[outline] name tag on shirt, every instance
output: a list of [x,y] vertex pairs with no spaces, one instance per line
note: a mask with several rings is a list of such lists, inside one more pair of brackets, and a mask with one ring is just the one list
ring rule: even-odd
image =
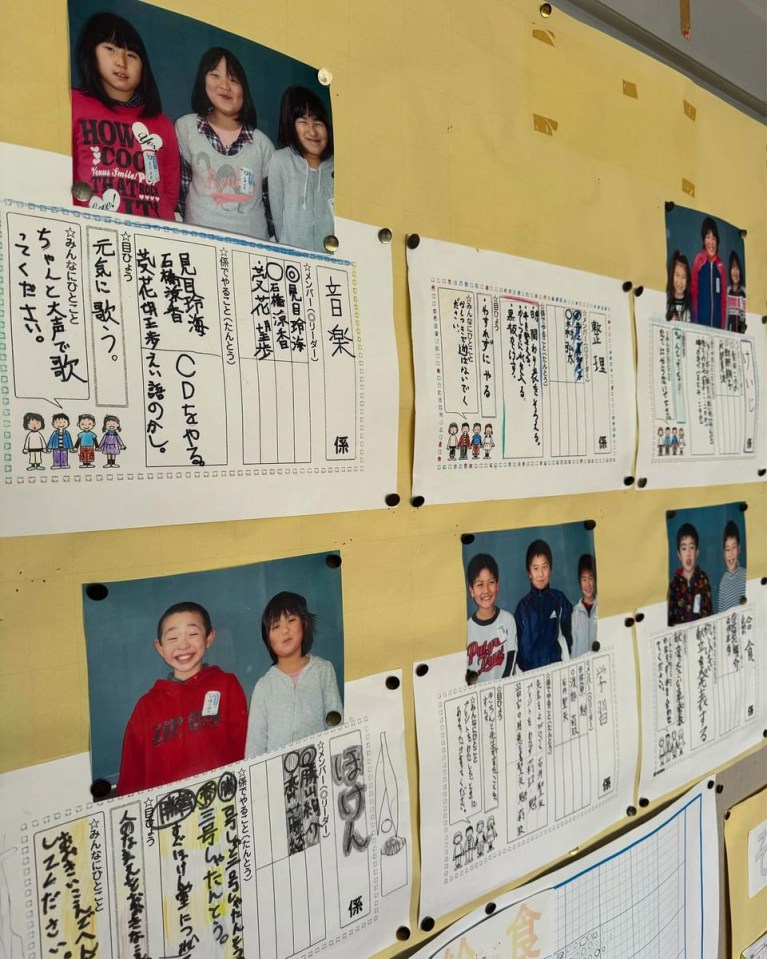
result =
[[219,691],[210,690],[206,694],[201,714],[204,717],[215,716],[218,714],[221,695]]
[[255,176],[253,170],[245,167],[240,167],[240,192],[249,195],[255,193]]
[[695,614],[699,614],[701,610],[701,594],[696,594],[694,598],[693,605],[693,611]]

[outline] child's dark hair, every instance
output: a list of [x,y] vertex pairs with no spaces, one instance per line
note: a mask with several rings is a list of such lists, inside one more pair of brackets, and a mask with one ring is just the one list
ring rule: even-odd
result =
[[592,554],[588,553],[583,553],[579,558],[578,562],[577,575],[579,580],[584,572],[591,572],[596,582],[596,572],[594,558]]
[[164,623],[172,615],[185,612],[196,613],[201,617],[206,637],[212,632],[212,625],[210,615],[206,608],[196,602],[190,601],[182,601],[171,606],[163,613],[158,622],[157,629],[157,639],[161,641]]
[[697,530],[693,524],[689,523],[683,523],[677,532],[676,539],[677,552],[680,548],[682,539],[686,537],[690,537],[694,540],[695,548],[699,549],[699,535]]
[[138,32],[127,20],[112,13],[100,12],[91,16],[82,28],[77,44],[76,57],[82,91],[95,97],[108,107],[113,108],[114,102],[105,92],[97,64],[95,49],[101,43],[109,43],[137,54],[141,60],[142,67],[141,78],[135,95],[141,99],[142,107],[141,116],[151,118],[161,113],[162,108],[160,94],[154,77],[146,48]]
[[257,129],[257,114],[255,105],[251,95],[246,72],[237,57],[230,51],[222,47],[212,47],[201,56],[198,66],[191,97],[191,103],[193,111],[204,117],[212,111],[213,107],[206,90],[206,79],[208,74],[217,67],[222,58],[226,61],[227,74],[231,76],[242,86],[243,101],[242,108],[236,119],[244,125],[253,129]]
[[740,545],[740,537],[737,525],[733,520],[728,520],[725,525],[723,533],[723,549],[726,545],[726,541],[731,538],[736,540],[737,544]]
[[261,627],[262,639],[274,664],[279,660],[270,646],[269,635],[271,629],[280,619],[283,614],[287,616],[293,615],[298,616],[301,621],[303,629],[303,636],[301,648],[302,655],[306,655],[312,647],[315,633],[316,615],[308,610],[305,597],[294,592],[284,591],[272,597],[267,604],[262,614]]
[[742,288],[745,284],[744,272],[738,253],[734,250],[732,250],[729,255],[728,268],[728,278],[730,278],[733,265],[737,265],[740,275],[740,287]]
[[704,241],[706,236],[709,232],[715,237],[718,247],[720,240],[718,228],[715,220],[711,217],[707,215],[702,222],[701,227],[701,240]]
[[299,155],[303,155],[301,145],[295,127],[296,120],[302,117],[308,116],[324,124],[327,132],[327,144],[321,156],[321,160],[329,159],[334,154],[334,143],[332,123],[326,106],[317,94],[303,86],[291,86],[285,90],[281,98],[278,143],[278,147],[289,147]]
[[45,421],[42,415],[38,413],[34,412],[28,412],[24,415],[23,422],[23,427],[25,430],[29,429],[29,425],[32,420],[37,420],[41,423],[41,428],[45,428]]
[[483,569],[487,569],[497,582],[499,579],[499,570],[497,562],[490,554],[484,553],[479,553],[472,557],[467,566],[467,584],[472,587],[474,583]]
[[52,415],[51,422],[53,424],[58,420],[65,419],[68,426],[70,423],[70,418],[66,413],[62,412],[57,412]]
[[535,539],[528,547],[526,555],[526,569],[529,571],[533,559],[537,556],[544,556],[547,560],[549,565],[553,570],[553,560],[551,550],[547,542],[541,539]]
[[102,431],[106,432],[108,428],[107,425],[108,421],[113,421],[117,424],[115,428],[117,432],[121,432],[121,427],[119,418],[113,414],[106,414],[104,418],[103,426]]

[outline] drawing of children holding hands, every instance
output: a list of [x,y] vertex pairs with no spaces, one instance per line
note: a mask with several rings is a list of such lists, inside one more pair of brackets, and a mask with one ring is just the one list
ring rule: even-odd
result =
[[461,433],[458,439],[457,443],[459,450],[459,456],[460,460],[466,460],[468,457],[468,451],[471,444],[471,437],[468,423],[463,423],[461,427]]
[[495,445],[493,435],[493,424],[487,423],[484,429],[484,436],[482,442],[484,453],[484,458],[489,460],[491,451]]
[[487,820],[486,837],[488,844],[488,851],[493,851],[493,845],[497,837],[497,831],[495,825],[495,820],[494,815],[490,815]]
[[95,468],[95,451],[99,448],[97,435],[94,431],[96,420],[92,413],[79,414],[77,423],[80,430],[73,448],[78,451],[80,468]]
[[53,431],[48,440],[47,449],[53,453],[53,464],[51,469],[69,469],[68,456],[70,451],[73,447],[72,437],[67,428],[70,422],[69,417],[63,413],[55,413],[52,418]]
[[454,868],[460,868],[463,862],[464,850],[462,839],[463,839],[462,832],[455,832],[453,839],[453,856]]
[[447,441],[448,455],[449,460],[453,461],[456,457],[456,449],[458,441],[458,425],[455,421],[449,424],[448,433],[448,437]]
[[107,414],[104,419],[103,426],[103,434],[101,439],[98,444],[99,451],[107,456],[107,462],[103,468],[114,468],[118,467],[116,459],[120,452],[124,451],[126,447],[120,435],[121,428],[119,418],[113,414]]
[[42,455],[46,448],[46,441],[41,431],[45,426],[45,421],[41,414],[33,412],[27,412],[23,419],[23,428],[27,431],[23,447],[23,453],[28,454],[29,464],[26,471],[43,470]]
[[472,458],[477,459],[479,458],[482,446],[482,441],[481,424],[476,422],[473,426],[473,432],[471,440]]

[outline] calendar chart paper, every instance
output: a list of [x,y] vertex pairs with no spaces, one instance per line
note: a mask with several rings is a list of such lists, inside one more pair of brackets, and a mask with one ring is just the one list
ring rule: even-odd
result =
[[415,954],[414,959],[530,959],[637,959],[647,957],[662,959],[713,959],[717,956],[719,907],[717,830],[714,791],[705,785],[693,790],[663,812],[595,852],[531,884],[514,890],[464,917]]
[[413,490],[430,504],[562,494],[622,488],[624,477],[632,472],[634,451],[634,380],[628,301],[618,281],[543,263],[422,238],[416,248],[407,250],[416,387],[416,427]]
[[[0,887],[3,939],[15,959],[69,955],[125,959],[139,955],[276,959],[322,955],[352,959],[377,952],[394,941],[397,927],[408,923],[412,871],[410,821],[401,692],[386,688],[387,675],[378,675],[346,685],[349,722],[280,751],[161,788],[99,803],[49,805],[41,796],[56,796],[56,785],[42,766],[33,810],[27,797],[21,800],[28,815],[18,827],[5,827],[0,848]],[[20,807],[14,792],[28,779],[27,770],[0,778],[4,810]]]
[[621,617],[600,620],[600,650],[569,661],[520,674],[519,678],[465,685],[465,655],[455,654],[427,662],[428,672],[414,677],[420,773],[420,803],[430,813],[421,820],[422,879],[420,915],[437,917],[558,858],[623,817],[632,801],[637,758],[636,689],[630,641]]
[[379,242],[375,228],[338,220],[339,254],[333,257],[131,217],[124,218],[9,200],[2,204],[3,306],[0,347],[9,375],[0,410],[5,431],[3,536],[276,516],[378,507],[396,484],[397,368],[393,334],[390,248]]
[[637,348],[637,386],[639,425],[637,476],[647,480],[645,489],[755,482],[760,468],[765,467],[765,339],[760,318],[749,314],[746,335],[683,322],[669,322],[664,319],[665,297],[656,291],[646,291],[636,302]]
[[636,625],[642,695],[642,722],[643,738],[640,795],[654,800],[706,774],[762,740],[762,733],[767,723],[767,660],[762,639],[767,621],[767,589],[756,579],[747,582],[747,602],[726,612],[669,628],[666,603],[644,608],[644,618]]

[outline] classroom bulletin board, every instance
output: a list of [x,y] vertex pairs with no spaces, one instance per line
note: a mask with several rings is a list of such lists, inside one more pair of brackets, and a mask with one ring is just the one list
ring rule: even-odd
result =
[[[335,134],[337,215],[392,230],[395,332],[399,368],[398,505],[374,510],[246,521],[182,525],[1,539],[0,544],[0,700],[6,720],[0,725],[0,773],[87,751],[90,743],[88,685],[81,592],[84,583],[157,577],[337,550],[343,559],[344,670],[347,681],[385,670],[403,669],[411,807],[418,811],[411,664],[463,649],[466,629],[466,596],[460,534],[591,520],[599,567],[600,618],[622,615],[665,600],[667,585],[666,512],[670,509],[747,502],[749,579],[767,576],[767,489],[763,483],[590,494],[415,507],[411,503],[415,401],[406,272],[405,236],[412,233],[557,264],[657,290],[665,289],[664,205],[667,201],[715,212],[746,231],[749,312],[767,314],[767,180],[764,169],[764,127],[671,69],[559,12],[543,20],[537,2],[481,0],[470,5],[433,0],[351,4],[345,0],[226,4],[168,0],[158,5],[206,21],[332,72],[331,96]],[[18,3],[5,10],[4,84],[0,85],[0,141],[65,154],[71,149],[67,12],[65,0],[40,0],[33,13]],[[412,945],[425,939],[414,920]],[[760,322],[751,335],[765,337],[767,330]],[[380,954],[395,957],[401,945]]]

